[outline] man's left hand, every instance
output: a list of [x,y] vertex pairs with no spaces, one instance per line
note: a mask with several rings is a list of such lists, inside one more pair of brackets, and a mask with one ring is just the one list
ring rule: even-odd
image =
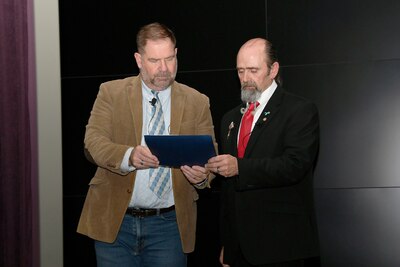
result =
[[208,176],[210,172],[205,168],[200,166],[196,166],[196,165],[191,167],[186,165],[183,166],[182,165],[180,169],[181,169],[183,173],[189,181],[190,183],[194,184],[198,184],[204,181]]
[[224,155],[220,155],[210,158],[205,166],[207,169],[222,176],[227,177],[231,177],[239,174],[237,158],[232,156],[233,155],[226,154],[222,154]]

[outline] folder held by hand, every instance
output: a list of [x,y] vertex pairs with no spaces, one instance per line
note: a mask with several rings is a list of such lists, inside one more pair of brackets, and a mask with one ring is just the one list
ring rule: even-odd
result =
[[159,160],[161,166],[178,167],[185,165],[192,166],[196,165],[203,166],[207,163],[208,159],[216,155],[214,146],[211,135],[144,135],[145,141],[150,150]]

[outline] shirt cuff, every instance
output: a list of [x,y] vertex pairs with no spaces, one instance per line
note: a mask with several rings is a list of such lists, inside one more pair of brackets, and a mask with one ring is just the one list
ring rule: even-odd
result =
[[126,151],[122,161],[121,164],[120,168],[121,172],[125,173],[134,171],[136,168],[132,166],[129,165],[129,159],[132,152],[134,148],[132,147],[131,147],[126,150],[128,151]]
[[195,184],[193,185],[198,189],[205,189],[203,188],[207,187],[208,183],[208,179],[209,181],[208,176],[207,178],[202,181],[202,182]]

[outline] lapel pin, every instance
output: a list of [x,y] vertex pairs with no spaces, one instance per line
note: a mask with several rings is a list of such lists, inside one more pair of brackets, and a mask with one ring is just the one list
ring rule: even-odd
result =
[[270,113],[270,111],[266,111],[265,113],[264,111],[264,118],[262,119],[264,123],[265,122],[267,121],[267,117]]
[[228,138],[229,138],[231,130],[234,128],[234,122],[232,121],[229,126],[228,129],[227,139]]

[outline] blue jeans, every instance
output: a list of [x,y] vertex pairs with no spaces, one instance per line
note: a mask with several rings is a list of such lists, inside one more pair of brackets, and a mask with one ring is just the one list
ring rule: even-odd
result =
[[175,210],[161,214],[147,217],[134,217],[130,215],[125,215],[120,230],[114,243],[107,243],[99,241],[95,241],[95,246],[97,262],[97,267],[186,267],[187,261],[187,256],[183,252],[177,224]]

